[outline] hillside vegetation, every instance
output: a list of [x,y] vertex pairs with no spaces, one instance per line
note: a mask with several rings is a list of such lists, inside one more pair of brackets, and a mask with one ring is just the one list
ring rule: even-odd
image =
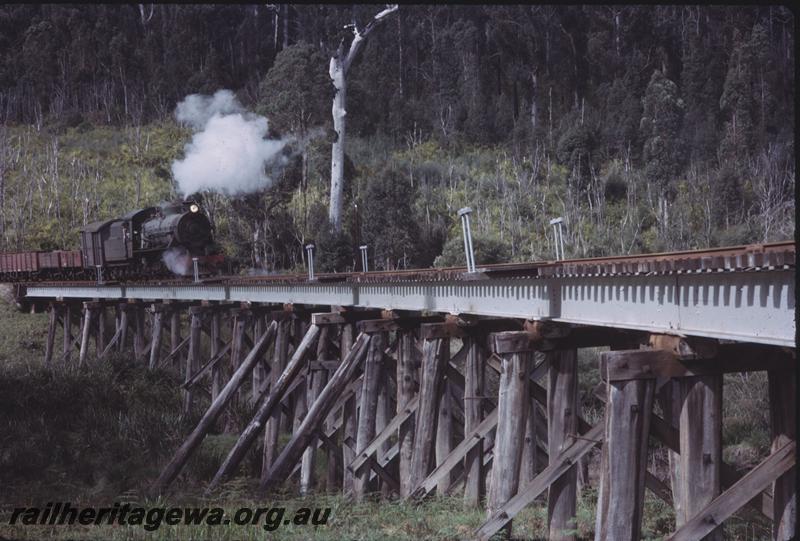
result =
[[124,6],[10,5],[0,7],[0,250],[74,248],[80,225],[177,196],[170,167],[181,156],[192,134],[173,120],[175,105],[188,94],[233,89],[242,105],[269,118],[271,134],[291,138],[286,161],[265,191],[239,197],[200,193],[228,255],[268,271],[302,267],[303,245],[313,238],[318,246],[317,266],[326,271],[356,267],[357,245],[369,243],[373,269],[462,263],[458,208],[472,206],[478,264],[553,257],[550,217],[564,216],[567,257],[647,252],[780,240],[794,235],[794,17],[785,7],[403,6],[374,31],[348,75],[344,226],[338,234],[328,226],[332,88],[327,65],[338,44],[353,37],[346,24],[364,25],[375,13],[375,6],[128,5]]

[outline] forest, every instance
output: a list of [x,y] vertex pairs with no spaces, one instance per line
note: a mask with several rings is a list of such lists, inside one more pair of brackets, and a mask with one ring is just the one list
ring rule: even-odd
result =
[[[774,241],[794,237],[795,171],[794,15],[783,6],[486,6],[402,5],[365,32],[382,5],[19,5],[0,5],[0,251],[76,247],[80,226],[183,195],[203,201],[227,255],[263,271],[296,270],[304,266],[304,244],[317,243],[316,269],[342,271],[360,267],[359,245],[368,244],[373,269],[464,264],[458,208],[471,205],[477,264],[548,259],[554,255],[550,218],[563,216],[566,257],[627,254]],[[238,108],[267,119],[269,140],[281,141],[280,159],[270,162],[263,187],[244,194],[206,188],[192,194],[179,192],[173,165],[188,153],[193,131],[176,117],[176,107],[192,94],[214,95],[221,90],[232,90]],[[332,119],[332,60],[356,38],[364,40],[347,73],[347,138],[341,140]],[[338,140],[343,146],[341,223],[330,223],[331,152]]]

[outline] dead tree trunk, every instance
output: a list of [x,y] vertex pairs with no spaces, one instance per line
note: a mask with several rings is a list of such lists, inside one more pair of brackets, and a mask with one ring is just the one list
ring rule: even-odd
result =
[[346,55],[344,48],[344,41],[340,43],[337,51],[331,59],[329,71],[335,90],[332,109],[333,124],[336,137],[332,145],[331,172],[331,182],[329,216],[329,220],[336,230],[340,232],[342,225],[343,195],[344,149],[346,130],[346,79],[347,73],[353,61],[358,54],[370,32],[385,18],[398,9],[398,5],[391,5],[373,17],[367,26],[360,31],[354,22],[352,28],[354,36]]

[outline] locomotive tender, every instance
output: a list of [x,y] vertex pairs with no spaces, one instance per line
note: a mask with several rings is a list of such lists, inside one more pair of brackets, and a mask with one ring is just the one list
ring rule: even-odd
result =
[[42,251],[0,254],[0,281],[10,282],[58,279],[94,279],[99,269],[104,278],[117,279],[127,277],[190,274],[192,269],[192,259],[197,258],[205,273],[216,268],[223,259],[214,241],[211,223],[195,201],[180,201],[133,211],[121,217],[95,222],[80,229],[80,250],[46,252]]

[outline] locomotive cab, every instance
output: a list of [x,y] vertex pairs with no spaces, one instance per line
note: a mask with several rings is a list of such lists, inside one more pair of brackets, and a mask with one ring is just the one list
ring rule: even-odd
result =
[[106,261],[106,253],[105,255],[106,242],[110,237],[110,225],[118,221],[114,219],[91,223],[80,230],[80,241],[83,260],[83,266],[86,268],[93,268],[104,265]]
[[155,206],[131,212],[118,219],[113,219],[92,223],[81,229],[81,248],[83,253],[84,267],[89,268],[110,265],[123,265],[128,263],[142,247],[140,230],[142,225],[155,211]]

